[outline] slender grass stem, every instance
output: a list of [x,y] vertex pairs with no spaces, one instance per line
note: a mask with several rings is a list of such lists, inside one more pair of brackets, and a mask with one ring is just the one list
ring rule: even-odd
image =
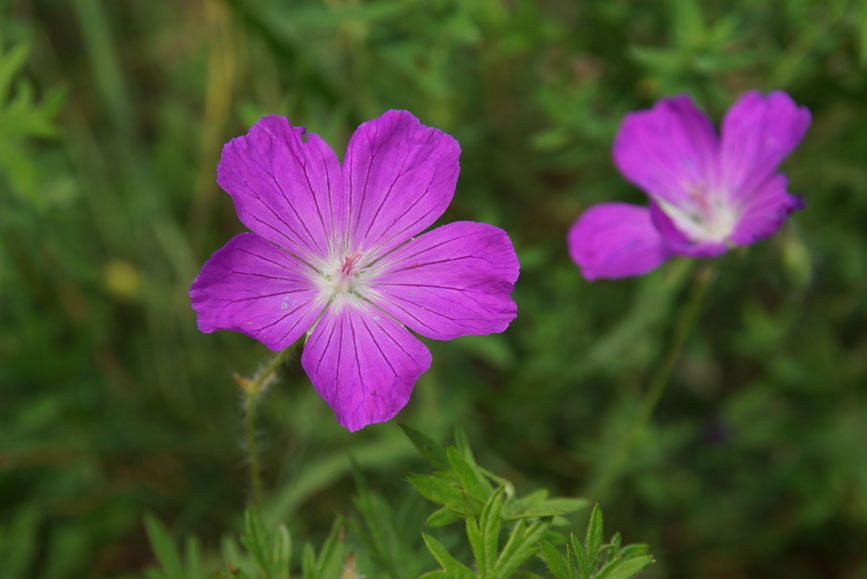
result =
[[295,348],[291,347],[277,353],[265,367],[252,379],[235,376],[238,382],[245,391],[246,395],[245,407],[246,419],[248,462],[253,501],[256,508],[261,510],[262,502],[262,490],[256,434],[256,412],[258,399],[274,377],[276,372]]
[[586,496],[600,502],[616,480],[636,439],[647,424],[664,391],[679,358],[686,340],[696,321],[708,288],[716,272],[716,262],[711,262],[701,267],[696,273],[690,295],[676,322],[671,343],[663,360],[641,400],[639,409],[629,429],[598,473],[591,481]]

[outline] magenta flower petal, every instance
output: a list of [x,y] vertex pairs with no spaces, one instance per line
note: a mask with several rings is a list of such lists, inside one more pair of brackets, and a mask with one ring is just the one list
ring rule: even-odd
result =
[[[613,149],[615,163],[627,179],[643,189],[650,197],[649,217],[660,243],[656,243],[645,218],[617,223],[615,212],[585,213],[570,233],[570,252],[587,278],[616,277],[649,271],[671,254],[705,258],[718,256],[734,245],[749,244],[771,235],[782,225],[789,214],[804,207],[803,202],[786,191],[786,178],[777,172],[779,164],[800,142],[810,124],[810,113],[805,107],[798,107],[787,93],[774,92],[765,97],[754,90],[743,96],[727,113],[723,123],[721,140],[717,138],[711,123],[693,104],[688,95],[664,99],[649,110],[628,114],[621,125]],[[644,239],[630,244],[624,229]],[[642,248],[638,252],[628,251],[626,247]]]
[[430,231],[402,246],[374,265],[376,272],[370,287],[377,295],[376,303],[387,313],[417,333],[433,339],[449,339],[469,334],[487,334],[504,331],[517,314],[517,307],[511,296],[519,271],[519,264],[512,244],[506,232],[491,225],[472,222],[454,222]]
[[790,214],[805,207],[804,201],[799,197],[793,196],[787,192],[787,178],[781,174],[776,174],[766,181],[764,185],[744,200],[742,207],[742,215],[731,237],[732,241],[740,245],[750,244],[770,236],[780,228]]
[[764,97],[757,91],[750,91],[742,96],[727,112],[722,124],[722,143],[720,155],[720,166],[721,172],[735,200],[742,200],[760,192],[768,178],[774,173],[784,158],[790,154],[803,138],[811,122],[811,117],[807,107],[800,107],[784,92],[773,92]]
[[718,144],[713,124],[693,103],[689,96],[682,95],[662,100],[651,109],[627,114],[618,132],[613,149],[614,162],[627,179],[647,193],[661,201],[676,205],[691,202],[692,191],[697,187],[706,186],[716,179],[717,168]]
[[431,356],[427,348],[404,328],[374,307],[359,300],[353,304],[348,303],[339,308],[331,307],[317,324],[304,349],[302,364],[319,394],[335,411],[339,424],[351,431],[359,430],[369,424],[383,422],[392,418],[408,401],[414,384],[418,377],[430,368]]
[[364,251],[371,255],[381,255],[427,228],[445,211],[453,196],[459,171],[460,148],[456,140],[446,133],[423,125],[408,111],[388,111],[380,117],[361,124],[350,139],[343,165],[343,174],[350,210],[349,234],[353,244],[350,249]]
[[246,136],[235,138],[225,145],[217,171],[219,185],[232,196],[239,218],[248,228],[307,262],[318,267],[324,258],[341,247],[347,208],[341,197],[343,189],[341,168],[335,154],[322,139],[300,127],[292,127],[284,117],[270,116],[263,118],[252,127]]
[[430,351],[397,320],[424,335],[444,339],[470,333],[485,334],[504,330],[517,313],[510,296],[518,274],[518,262],[510,240],[503,230],[479,223],[455,223],[411,240],[441,216],[453,197],[459,170],[460,147],[450,135],[423,125],[407,111],[392,111],[361,125],[352,136],[342,166],[324,141],[279,117],[264,117],[245,135],[225,145],[218,170],[218,182],[233,198],[239,217],[254,233],[237,236],[206,263],[189,292],[202,332],[225,329],[243,332],[275,350],[288,347],[313,326],[301,360],[317,391],[334,408],[340,424],[353,431],[391,418],[406,404],[416,379],[431,366]]
[[198,328],[207,334],[219,330],[231,330],[241,332],[261,342],[274,351],[284,349],[296,341],[313,323],[325,305],[307,267],[276,246],[255,234],[246,233],[237,235],[207,261],[193,283],[190,292],[192,307],[197,313]]
[[592,206],[580,216],[568,233],[568,244],[571,257],[579,266],[584,277],[590,281],[601,278],[619,278],[644,274],[654,269],[670,257],[671,253],[659,231],[654,225],[648,208],[624,203],[606,203]]

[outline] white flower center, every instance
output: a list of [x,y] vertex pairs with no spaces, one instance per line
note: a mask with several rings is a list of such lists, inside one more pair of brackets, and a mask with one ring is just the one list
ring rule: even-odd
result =
[[330,268],[326,268],[317,281],[321,292],[328,299],[343,301],[360,296],[360,292],[366,285],[366,277],[363,270],[359,266],[363,253],[359,250],[352,254],[345,254],[342,258],[335,260]]
[[678,229],[692,241],[720,243],[726,241],[733,232],[738,221],[739,215],[736,209],[732,205],[728,195],[723,192],[708,192],[699,188],[693,188],[690,192],[691,203],[677,205],[658,199],[656,200],[660,207]]

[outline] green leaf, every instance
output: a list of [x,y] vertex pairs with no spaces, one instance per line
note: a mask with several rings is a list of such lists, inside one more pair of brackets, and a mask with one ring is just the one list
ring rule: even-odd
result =
[[448,506],[458,511],[462,510],[462,491],[441,478],[434,475],[424,475],[409,473],[406,478],[414,488],[426,498],[434,502]]
[[467,535],[475,558],[479,576],[483,579],[487,579],[490,568],[486,562],[484,542],[481,531],[474,517],[470,516],[466,518],[466,525]]
[[504,517],[507,521],[520,518],[557,516],[567,514],[584,508],[590,503],[584,499],[562,498],[556,498],[536,503],[527,503],[524,498],[511,502],[505,507]]
[[504,486],[506,498],[512,497],[514,494],[514,486],[510,481],[491,472],[477,465],[476,467],[487,479],[491,481],[497,486]]
[[592,511],[588,525],[585,541],[586,552],[590,563],[595,562],[602,544],[603,536],[603,519],[601,510],[596,503]]
[[151,547],[166,577],[170,579],[184,579],[184,569],[180,555],[171,537],[166,529],[158,519],[150,514],[146,514],[144,518],[144,522]]
[[464,515],[453,510],[448,507],[444,507],[431,514],[428,518],[425,524],[431,527],[439,527],[444,526],[465,518]]
[[484,565],[485,569],[493,569],[496,562],[498,550],[501,521],[501,516],[504,499],[505,488],[500,486],[486,504],[481,516],[480,521],[481,532],[483,541]]
[[272,578],[272,568],[270,555],[271,551],[271,543],[270,538],[267,532],[256,508],[251,506],[246,509],[245,516],[245,533],[241,538],[242,543],[254,558],[261,573],[265,578]]
[[230,576],[235,579],[236,574],[234,570],[248,558],[242,552],[242,550],[233,538],[226,536],[221,541],[220,548],[222,559]]
[[455,446],[449,446],[446,450],[447,458],[452,470],[457,476],[461,484],[471,496],[483,502],[487,501],[493,490],[476,465],[468,460]]
[[455,445],[465,458],[473,463],[475,462],[465,431],[458,425],[455,426]]
[[184,577],[187,579],[196,579],[204,576],[201,564],[200,545],[198,540],[195,536],[187,537],[184,550],[185,570]]
[[416,429],[404,424],[400,424],[401,429],[424,458],[436,468],[443,470],[447,470],[449,466],[444,447]]
[[29,55],[29,47],[24,44],[17,44],[11,48],[8,52],[4,53],[0,44],[0,106],[5,102],[13,79],[18,72],[22,69]]
[[623,548],[619,553],[619,557],[625,559],[639,556],[648,554],[649,548],[647,544],[630,544]]
[[8,526],[0,525],[0,558],[3,562],[3,573],[11,577],[24,577],[38,549],[38,533],[41,520],[43,516],[35,506],[30,506],[20,510]]
[[430,552],[448,574],[447,576],[452,579],[475,579],[476,575],[470,568],[455,560],[448,552],[442,544],[429,534],[423,532],[423,538],[427,547]]
[[631,46],[629,49],[629,55],[636,64],[641,65],[657,73],[675,73],[681,70],[684,66],[684,60],[680,53],[673,49],[667,48],[644,47],[640,46]]
[[596,555],[596,568],[607,566],[609,562],[618,558],[617,555],[617,551],[614,545],[609,543],[610,544],[603,545]]
[[302,579],[320,579],[316,571],[316,558],[315,551],[311,543],[307,542],[304,546],[302,554]]
[[[408,576],[416,576],[421,572],[422,564],[418,559],[418,536],[413,532],[408,534],[406,528],[401,525],[403,519],[395,514],[388,502],[378,493],[372,490],[367,484],[359,468],[353,468],[358,493],[354,499],[366,528],[362,530],[347,520],[347,523],[366,546],[368,555],[382,570],[382,575],[391,577]],[[445,479],[440,476],[440,480],[454,480],[452,475]]]
[[567,544],[566,549],[566,556],[564,557],[556,548],[546,541],[540,541],[541,548],[543,557],[549,569],[556,579],[574,579],[575,575],[569,557],[569,549]]
[[652,556],[644,555],[628,559],[622,559],[614,561],[601,570],[593,579],[627,579],[634,576],[647,567],[655,562]]
[[[553,526],[567,526],[571,524],[568,518],[561,516],[554,516],[551,520]],[[564,540],[566,538],[561,536]]]
[[521,498],[520,501],[527,504],[538,504],[544,502],[548,498],[549,492],[548,490],[543,488],[544,489],[539,489],[528,494]]
[[592,567],[596,560],[589,560],[586,550],[577,537],[571,533],[570,538],[574,553],[579,569],[579,577],[582,579],[589,579],[592,571]]
[[499,577],[507,577],[521,564],[535,554],[538,542],[551,525],[550,521],[537,521],[528,527],[523,519],[518,521],[509,539],[503,549],[495,565],[495,574]]
[[697,47],[706,35],[703,23],[702,13],[700,4],[694,0],[674,0],[672,7],[672,29],[674,33],[674,44],[679,47],[688,49]]
[[333,525],[330,533],[320,551],[316,567],[317,576],[322,577],[338,577],[345,557],[344,552],[345,543],[342,536],[344,532],[342,522],[342,520],[338,517]]
[[281,523],[273,537],[272,560],[273,560],[276,574],[281,579],[289,577],[289,573],[291,558],[291,538],[288,530],[285,524]]

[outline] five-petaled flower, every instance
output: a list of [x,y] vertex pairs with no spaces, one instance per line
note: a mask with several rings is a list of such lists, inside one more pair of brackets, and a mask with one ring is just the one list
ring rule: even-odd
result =
[[785,92],[772,92],[765,97],[753,90],[743,95],[725,115],[718,140],[713,124],[686,95],[664,99],[648,110],[627,114],[612,147],[615,163],[626,178],[650,196],[649,208],[623,203],[604,203],[591,207],[576,220],[568,235],[569,252],[586,279],[617,278],[648,273],[674,254],[695,257],[715,257],[732,246],[751,244],[778,231],[790,213],[804,208],[803,200],[788,193],[786,177],[776,167],[799,144],[811,122],[809,110],[798,106]]
[[236,236],[206,262],[189,291],[200,331],[232,330],[242,332],[276,351],[285,349],[309,331],[301,362],[316,389],[336,413],[339,423],[351,431],[392,418],[407,402],[416,379],[431,366],[430,352],[409,330],[429,338],[445,340],[464,335],[502,332],[517,315],[511,296],[520,266],[508,235],[498,227],[474,222],[453,222],[416,237],[442,215],[452,199],[458,177],[460,148],[454,137],[425,126],[407,111],[391,111],[359,126],[351,138],[342,165],[323,139],[276,116],[263,117],[245,136],[231,140],[224,148],[217,172],[219,185],[232,196],[239,219],[253,232]]

